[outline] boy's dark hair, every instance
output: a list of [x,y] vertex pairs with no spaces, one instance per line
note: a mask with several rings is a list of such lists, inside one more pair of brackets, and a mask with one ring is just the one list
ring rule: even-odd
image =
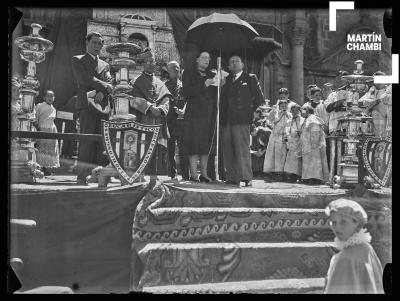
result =
[[92,32],[88,33],[86,37],[86,41],[89,42],[93,36],[97,36],[97,37],[101,38],[101,39],[104,43],[104,39],[101,33],[97,32]]
[[289,92],[287,88],[281,88],[278,90],[278,94],[289,94]]
[[318,92],[322,92],[322,91],[319,87],[315,87],[311,89],[310,94],[313,95]]
[[309,114],[314,114],[315,111],[313,110],[315,109],[310,106],[305,106],[305,108]]
[[235,52],[234,52],[229,55],[229,59],[227,60],[229,60],[233,57],[235,56],[240,58],[241,62],[244,63],[243,55],[239,53]]

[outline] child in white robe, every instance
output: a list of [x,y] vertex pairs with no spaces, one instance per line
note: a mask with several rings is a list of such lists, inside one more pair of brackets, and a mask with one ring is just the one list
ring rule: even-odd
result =
[[336,248],[341,251],[332,257],[327,275],[327,280],[324,292],[326,294],[384,294],[382,280],[383,270],[379,259],[370,243],[371,236],[364,227],[367,222],[367,214],[357,202],[345,199],[339,199],[330,203],[325,211],[329,218],[330,225],[336,237],[335,242]]

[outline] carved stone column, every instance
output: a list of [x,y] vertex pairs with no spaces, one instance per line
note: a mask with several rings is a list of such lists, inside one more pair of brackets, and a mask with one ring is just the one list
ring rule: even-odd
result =
[[305,11],[297,10],[294,21],[289,34],[292,47],[291,70],[291,76],[290,99],[291,99],[301,105],[304,103],[304,67],[303,63],[304,59],[304,47],[306,31]]

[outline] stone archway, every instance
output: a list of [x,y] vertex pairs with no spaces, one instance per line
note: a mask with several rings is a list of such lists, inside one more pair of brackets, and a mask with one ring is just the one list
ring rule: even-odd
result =
[[132,33],[128,38],[128,42],[136,44],[141,47],[142,51],[146,48],[149,47],[149,42],[146,36],[140,33]]

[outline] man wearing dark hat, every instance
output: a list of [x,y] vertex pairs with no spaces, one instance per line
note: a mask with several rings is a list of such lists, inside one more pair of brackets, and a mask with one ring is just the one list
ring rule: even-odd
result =
[[150,175],[150,186],[154,185],[157,178],[157,174],[167,174],[167,140],[169,136],[166,119],[169,109],[169,103],[172,96],[170,92],[164,83],[154,75],[156,63],[154,54],[151,49],[146,49],[141,56],[144,61],[144,72],[134,81],[132,90],[130,93],[134,98],[130,103],[130,111],[137,116],[137,122],[147,125],[163,124],[158,137],[158,142],[155,149],[155,153],[148,165],[145,172]]
[[[86,37],[87,52],[83,55],[74,56],[72,59],[72,70],[78,86],[76,108],[79,113],[80,133],[85,134],[101,134],[101,119],[108,119],[108,113],[97,109],[88,98],[86,93],[93,90],[97,91],[93,102],[104,105],[112,90],[110,70],[109,64],[99,58],[100,51],[104,45],[104,40],[101,34],[97,32],[90,32]],[[91,174],[91,170],[99,165],[106,165],[108,160],[103,154],[102,142],[84,139],[79,142],[79,156],[77,170],[78,174],[77,178],[78,184],[86,184],[86,177]]]
[[256,75],[247,73],[243,71],[244,63],[239,55],[235,54],[230,56],[229,61],[229,66],[230,74],[227,78],[221,94],[220,112],[221,136],[224,164],[226,171],[226,183],[238,186],[240,186],[240,181],[244,181],[247,186],[252,186],[251,182],[253,177],[250,150],[250,125],[253,120],[254,111],[264,103],[264,97]]
[[[374,127],[374,132],[375,136],[380,137],[385,137],[391,135],[392,129],[392,98],[391,85],[381,84],[374,84],[370,89],[364,96],[359,99],[359,103],[361,103],[367,107],[367,111],[372,115]],[[381,76],[386,74],[381,71],[378,71],[373,74],[373,76]]]

